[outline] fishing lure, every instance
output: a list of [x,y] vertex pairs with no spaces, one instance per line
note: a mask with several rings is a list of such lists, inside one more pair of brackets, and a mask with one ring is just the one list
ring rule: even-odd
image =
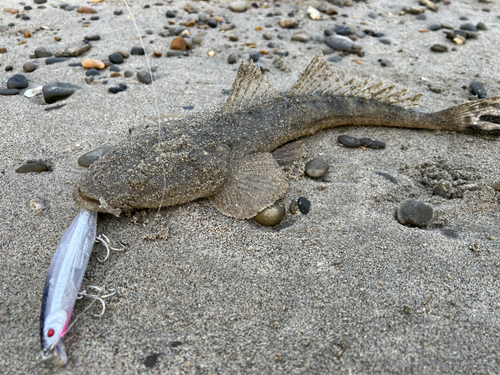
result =
[[85,209],[81,209],[62,238],[54,256],[48,273],[43,293],[40,323],[40,328],[42,356],[45,359],[55,354],[65,366],[67,359],[63,338],[67,330],[82,281],[96,237],[97,212]]

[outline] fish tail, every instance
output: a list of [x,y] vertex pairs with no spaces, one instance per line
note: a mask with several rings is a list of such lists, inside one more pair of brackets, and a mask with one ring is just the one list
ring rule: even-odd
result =
[[442,129],[459,131],[480,134],[493,135],[497,136],[500,135],[500,96],[479,100],[473,102],[460,105],[434,113],[441,125]]

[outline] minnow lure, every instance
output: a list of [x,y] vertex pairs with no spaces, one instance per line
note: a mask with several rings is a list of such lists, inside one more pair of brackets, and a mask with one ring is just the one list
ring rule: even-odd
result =
[[[333,127],[347,125],[373,125],[440,130],[448,130],[496,135],[500,135],[500,96],[464,104],[433,113],[427,113],[407,109],[416,105],[422,95],[406,97],[407,90],[394,92],[395,86],[383,87],[383,82],[369,85],[369,79],[359,83],[353,78],[331,72],[329,64],[320,51],[288,93],[277,93],[254,63],[241,64],[225,107],[175,121],[168,128],[164,123],[160,131],[146,129],[136,137],[131,137],[117,144],[92,165],[74,192],[74,198],[78,204],[89,209],[119,215],[123,212],[138,208],[154,208],[185,203],[200,198],[207,198],[223,214],[240,219],[250,218],[283,196],[287,188],[287,180],[279,163],[284,159],[278,148],[290,141]],[[293,147],[286,145],[288,153],[293,154]]]
[[44,359],[55,354],[64,365],[68,362],[63,339],[70,321],[72,312],[96,237],[97,212],[82,208],[62,238],[54,256],[47,277],[43,293],[40,323],[40,328],[42,355]]

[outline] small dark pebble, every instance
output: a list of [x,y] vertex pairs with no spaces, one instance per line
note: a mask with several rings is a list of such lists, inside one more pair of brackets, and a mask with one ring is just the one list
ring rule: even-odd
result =
[[435,23],[428,26],[428,28],[429,30],[434,31],[440,30],[442,27],[441,23]]
[[13,70],[13,66],[12,65],[8,65],[5,67],[5,71],[12,71]]
[[30,17],[27,15],[22,15],[21,18],[23,20],[30,20]]
[[388,60],[382,59],[380,59],[378,60],[382,67],[385,67],[390,66],[390,62]]
[[143,71],[139,71],[141,72],[137,72],[137,77],[139,81],[145,84],[149,84],[152,82],[152,78],[149,72]]
[[216,28],[218,24],[217,20],[214,18],[210,18],[209,20],[208,18],[207,25],[213,28]]
[[401,202],[397,212],[397,216],[398,220],[401,224],[408,225],[408,224],[420,227],[423,227],[429,220],[432,216],[433,212],[433,208],[416,200],[408,199]]
[[75,86],[69,84],[57,82],[53,82],[47,84],[43,86],[42,91],[46,103],[50,104],[55,102],[59,100],[65,99],[73,94],[75,90]]
[[124,76],[127,78],[132,77],[134,74],[132,71],[128,70],[124,72]]
[[185,110],[193,110],[194,108],[195,107],[191,105],[189,106],[183,106],[182,108]]
[[488,29],[485,23],[483,22],[479,22],[476,26],[477,30],[481,30],[484,31],[488,30]]
[[93,76],[89,77],[85,77],[85,82],[88,84],[90,84],[95,80]]
[[340,56],[332,56],[334,57],[329,57],[327,60],[330,62],[338,62],[342,61],[343,58]]
[[439,44],[435,44],[430,47],[431,51],[441,53],[446,52],[448,51],[448,47],[444,45]]
[[106,81],[105,79],[103,82],[102,80],[102,85],[107,85],[108,83],[107,79]]
[[90,151],[79,157],[78,161],[77,161],[80,166],[85,167],[89,167],[103,155],[107,152],[108,152],[111,147],[112,146],[106,145],[105,145],[95,150]]
[[469,18],[465,16],[461,16],[460,15],[459,20],[464,21],[470,20],[469,19]]
[[166,17],[169,18],[175,18],[176,16],[176,12],[171,10],[168,10],[166,13]]
[[86,36],[85,35],[85,39],[91,41],[101,40],[100,39],[100,35],[98,34],[94,34]]
[[144,50],[142,47],[133,47],[131,50],[131,54],[134,55],[145,55],[145,51]]
[[67,103],[62,103],[64,104],[60,104],[50,107],[48,107],[44,108],[45,111],[49,111],[59,109],[65,106],[66,106]]
[[39,161],[36,161],[30,160],[14,171],[17,173],[26,173],[37,172],[35,173],[50,171],[51,169],[48,165],[43,162]]
[[18,89],[0,89],[0,95],[4,95],[7,96],[11,95],[15,95],[19,94],[20,90]]
[[465,23],[460,26],[460,29],[463,30],[469,31],[476,32],[478,31],[477,27],[474,24],[470,23]]
[[254,52],[250,53],[250,60],[251,58],[253,62],[255,62],[259,61],[259,59],[263,56],[258,52]]
[[483,84],[481,82],[475,81],[473,82],[472,82],[469,89],[472,94],[478,96],[480,100],[487,97],[486,92],[486,91]]
[[338,137],[338,142],[343,145],[347,147],[355,148],[361,146],[361,141],[358,139],[357,138],[345,135],[342,135]]
[[10,89],[22,89],[28,87],[28,83],[27,79],[23,75],[17,74],[13,76],[7,81],[7,88]]
[[110,71],[115,72],[120,72],[120,68],[118,66],[114,65],[112,65],[109,69]]
[[377,19],[378,17],[378,15],[376,13],[372,12],[371,11],[368,15],[368,17],[372,18],[373,19]]
[[99,16],[95,15],[91,17],[90,20],[94,21],[99,20]]
[[227,62],[230,64],[235,64],[238,60],[238,55],[237,53],[233,53],[229,55],[228,58]]
[[161,354],[155,353],[148,355],[144,361],[144,365],[148,368],[153,368],[156,364],[160,355]]
[[369,138],[362,138],[358,140],[361,142],[362,146],[365,146],[371,148],[378,149],[382,149],[386,147],[386,144],[383,142],[379,141],[375,141]]
[[108,57],[111,62],[116,64],[120,64],[123,63],[124,59],[124,57],[119,53],[114,53],[108,56]]
[[300,197],[299,199],[298,197],[298,206],[301,213],[305,215],[309,213],[310,211],[311,203],[308,199],[304,197]]
[[96,76],[102,74],[96,69],[92,68],[88,70],[87,70],[85,74],[87,75],[85,76]]
[[117,9],[114,11],[114,15],[122,15],[123,11],[121,9]]
[[390,45],[391,43],[391,41],[387,38],[379,38],[378,41],[383,44]]
[[51,64],[63,62],[68,60],[71,58],[65,57],[50,57],[52,58],[47,58],[45,61],[46,65],[51,65]]
[[33,72],[37,67],[34,63],[30,62],[28,62],[23,65],[23,69],[24,71],[30,73],[28,72]]
[[32,10],[33,8],[32,7],[28,5],[29,6],[25,6],[24,9],[25,10]]
[[69,63],[68,66],[71,67],[82,67],[82,63],[80,62],[76,62],[74,63]]

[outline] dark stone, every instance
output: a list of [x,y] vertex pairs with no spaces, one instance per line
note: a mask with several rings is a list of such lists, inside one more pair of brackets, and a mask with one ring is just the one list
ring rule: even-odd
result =
[[332,56],[327,59],[327,61],[332,62],[338,62],[342,61],[343,58],[340,56]]
[[32,7],[28,5],[29,6],[25,6],[24,9],[24,10],[28,10],[27,11],[34,9]]
[[132,77],[134,74],[132,71],[128,70],[124,72],[124,76],[127,78]]
[[53,55],[52,52],[48,51],[45,47],[37,47],[34,52],[36,57],[39,58],[49,57]]
[[50,104],[55,102],[66,98],[72,95],[77,87],[73,85],[65,83],[56,82],[52,82],[47,84],[43,86],[42,91],[46,103]]
[[76,62],[74,63],[69,63],[68,66],[71,67],[82,67],[82,63],[80,62]]
[[379,42],[383,44],[390,45],[391,43],[391,41],[387,38],[382,38],[378,39]]
[[65,57],[53,57],[45,60],[45,62],[47,65],[51,65],[51,64],[63,62],[68,60],[71,58]]
[[486,91],[483,84],[481,82],[475,81],[473,82],[472,82],[469,88],[470,92],[474,95],[478,96],[480,99],[487,98]]
[[34,0],[34,3],[37,4],[43,4],[47,2],[47,0]]
[[311,203],[307,198],[303,197],[299,197],[298,200],[298,206],[301,213],[305,215],[309,213],[311,205]]
[[227,62],[230,64],[235,64],[238,60],[238,55],[237,53],[233,53],[229,55]]
[[428,28],[429,30],[434,31],[440,30],[442,27],[441,23],[435,23],[428,26]]
[[485,23],[483,22],[479,22],[476,26],[477,30],[481,30],[484,31],[488,30],[488,29]]
[[22,20],[30,20],[30,17],[27,15],[23,14],[21,17]]
[[98,34],[92,34],[84,37],[86,38],[84,39],[91,41],[101,40],[100,39],[100,35]]
[[401,224],[408,225],[412,225],[422,227],[431,219],[433,212],[433,208],[416,200],[410,199],[403,201],[400,205],[397,212],[397,216],[398,220]]
[[119,53],[114,53],[108,56],[108,57],[111,62],[116,64],[120,64],[123,63],[124,59],[122,55]]
[[338,137],[338,142],[343,145],[347,147],[355,148],[361,146],[361,141],[358,139],[357,138],[345,135],[342,135]]
[[464,21],[470,20],[469,19],[469,18],[465,16],[461,16],[460,15],[459,20]]
[[191,105],[189,106],[183,106],[182,108],[185,110],[193,110],[194,108],[195,107]]
[[168,10],[166,13],[166,17],[169,18],[175,18],[176,16],[176,12],[172,10]]
[[13,66],[12,65],[8,65],[5,67],[5,71],[12,71],[13,70]]
[[89,69],[85,72],[86,76],[96,76],[101,74],[97,69],[93,68]]
[[95,15],[91,17],[90,20],[94,21],[99,20],[99,16]]
[[368,17],[372,18],[373,19],[377,19],[378,17],[378,15],[376,13],[372,12],[371,11],[368,15]]
[[331,48],[338,51],[346,51],[352,49],[352,47],[354,43],[353,41],[347,38],[332,36],[330,36],[325,39],[325,43]]
[[42,172],[49,171],[52,169],[45,163],[40,161],[36,161],[30,160],[14,171],[17,173],[29,173],[33,172],[37,173]]
[[6,96],[11,95],[15,95],[19,94],[20,90],[18,89],[0,89],[0,95],[4,95]]
[[7,81],[7,88],[10,89],[22,89],[28,87],[28,83],[27,78],[20,74],[17,74],[13,76]]
[[145,51],[144,50],[142,47],[133,47],[131,50],[131,54],[134,55],[145,55]]
[[386,145],[384,142],[371,140],[370,138],[362,138],[358,140],[361,142],[362,146],[365,146],[371,148],[378,149],[382,149],[386,147]]
[[121,9],[117,9],[113,12],[115,13],[113,14],[118,16],[123,14],[123,11]]
[[380,59],[378,60],[382,67],[386,67],[391,65],[389,61],[384,59]]
[[260,61],[258,60],[263,56],[258,52],[253,52],[251,53],[250,54],[250,59],[254,62]]
[[33,72],[37,67],[34,63],[30,62],[28,62],[23,65],[23,69],[24,71],[30,73],[28,72]]
[[144,362],[144,365],[148,368],[153,368],[156,364],[160,355],[161,354],[155,353],[154,353],[147,356]]
[[125,89],[121,87],[113,87],[109,88],[109,90],[110,92],[115,94],[119,92],[125,91]]
[[213,28],[216,28],[218,25],[218,23],[216,19],[214,18],[210,18],[209,20],[208,18],[207,25]]
[[112,66],[108,69],[113,72],[119,72],[121,71],[119,67],[115,65]]
[[444,45],[438,44],[433,44],[430,49],[435,52],[441,53],[446,52],[448,51],[448,47]]
[[152,82],[152,78],[149,72],[141,71],[139,72],[137,72],[137,77],[139,81],[146,84],[150,84]]
[[476,32],[479,30],[477,28],[474,24],[470,23],[465,23],[460,26],[460,30],[462,30]]
[[331,34],[329,35],[333,35],[333,33],[335,33],[339,35],[342,35],[347,36],[353,33],[351,28],[348,26],[337,26],[329,31],[331,31]]

